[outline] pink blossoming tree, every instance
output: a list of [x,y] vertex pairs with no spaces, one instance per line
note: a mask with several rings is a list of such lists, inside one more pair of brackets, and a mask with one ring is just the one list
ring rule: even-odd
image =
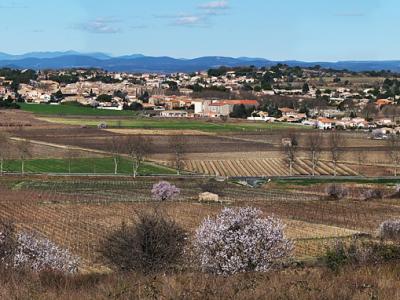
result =
[[272,217],[264,218],[261,211],[255,208],[248,207],[246,208],[226,208],[214,219],[206,218],[196,232],[194,247],[204,271],[225,275],[233,274],[241,272],[256,271],[264,272],[270,269],[277,260],[287,257],[290,253],[292,249],[292,242],[284,237],[283,231],[285,227],[280,220]]

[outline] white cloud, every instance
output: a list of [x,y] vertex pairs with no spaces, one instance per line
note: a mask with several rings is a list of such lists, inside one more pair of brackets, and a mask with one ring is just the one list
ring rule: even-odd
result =
[[187,15],[185,16],[179,16],[175,18],[173,23],[174,25],[191,26],[201,25],[203,23],[203,19],[201,16],[191,15]]
[[214,10],[227,9],[229,8],[229,4],[228,1],[214,1],[210,2],[200,5],[199,8],[209,10]]
[[121,29],[114,25],[119,22],[119,21],[115,19],[97,18],[97,19],[93,20],[83,23],[77,24],[75,28],[81,30],[86,31],[91,33],[104,34],[112,34],[117,33],[121,31]]

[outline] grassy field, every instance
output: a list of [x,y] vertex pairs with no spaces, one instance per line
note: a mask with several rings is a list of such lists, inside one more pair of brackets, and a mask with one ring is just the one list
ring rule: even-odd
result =
[[[71,160],[71,173],[78,174],[96,173],[105,174],[114,174],[114,163],[112,158],[79,158]],[[69,164],[68,160],[60,159],[33,159],[25,162],[25,171],[35,173],[69,173]],[[165,175],[175,174],[174,170],[165,167],[147,163],[144,163],[139,169],[139,175],[167,174]],[[132,174],[132,166],[130,161],[126,159],[121,159],[119,163],[118,174]],[[21,172],[21,162],[17,160],[12,160],[5,163],[4,170],[8,172]]]
[[19,103],[23,111],[27,111],[39,115],[47,115],[70,116],[133,116],[137,114],[132,111],[121,111],[103,110],[82,106],[75,104],[52,105],[44,104],[37,104]]
[[296,128],[303,129],[307,127],[284,123],[250,123],[245,122],[239,123],[213,123],[204,121],[181,119],[183,120],[169,119],[147,119],[141,118],[117,120],[112,118],[103,120],[70,118],[56,118],[52,117],[50,118],[42,118],[43,120],[55,123],[59,123],[69,125],[75,125],[96,126],[100,123],[106,123],[109,128],[116,128],[120,127],[124,128],[141,129],[156,129],[179,130],[196,130],[210,132],[233,132],[263,131]]
[[400,179],[384,178],[379,179],[367,178],[309,178],[299,178],[293,179],[287,178],[289,179],[279,179],[274,182],[280,185],[292,185],[305,186],[309,186],[317,184],[340,183],[345,183],[366,184],[372,184],[393,185],[400,184]]

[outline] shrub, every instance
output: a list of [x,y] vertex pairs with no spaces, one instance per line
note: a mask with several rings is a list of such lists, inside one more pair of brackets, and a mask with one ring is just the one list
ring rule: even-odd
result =
[[329,198],[337,200],[345,198],[348,194],[348,190],[345,186],[334,184],[330,184],[332,185],[327,186],[326,190],[326,194],[327,194]]
[[166,201],[178,196],[180,193],[180,189],[166,181],[162,181],[158,183],[153,185],[153,187],[151,191],[153,199],[157,200],[158,201]]
[[0,220],[0,261],[3,266],[8,267],[12,265],[13,263],[16,247],[17,249],[17,244],[14,224],[12,222]]
[[363,241],[355,238],[348,242],[339,240],[331,247],[327,249],[323,259],[327,267],[334,271],[338,271],[343,266],[349,264],[359,265],[364,264],[379,263],[400,259],[400,246],[391,244],[379,243],[371,241]]
[[224,275],[250,271],[259,271],[263,272],[269,270],[277,260],[287,257],[292,248],[292,243],[283,236],[284,226],[280,220],[271,217],[263,218],[260,210],[248,207],[234,209],[226,208],[214,219],[206,218],[196,232],[194,247],[195,251],[198,256],[203,270],[214,273]]
[[18,245],[15,252],[14,263],[14,267],[28,268],[34,271],[51,270],[66,273],[74,273],[78,271],[79,259],[70,254],[69,250],[62,249],[51,241],[45,238],[34,234],[24,232],[17,235],[17,243]]
[[133,270],[145,273],[151,273],[166,270],[174,264],[178,263],[183,256],[184,248],[186,241],[186,232],[172,220],[159,215],[155,213],[144,213],[139,216],[139,221],[133,226],[122,225],[121,228],[111,233],[101,245],[100,252],[106,261],[113,266],[120,270],[125,271]]
[[400,219],[396,219],[394,220],[387,220],[381,223],[378,229],[379,233],[379,236],[384,239],[400,240]]
[[364,200],[381,199],[382,199],[384,195],[382,190],[376,189],[366,189],[368,190],[364,190],[361,194],[362,199]]

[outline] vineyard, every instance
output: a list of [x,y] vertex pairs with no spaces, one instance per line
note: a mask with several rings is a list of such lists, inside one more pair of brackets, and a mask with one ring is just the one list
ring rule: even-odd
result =
[[[244,158],[237,160],[186,160],[184,163],[184,167],[186,171],[203,174],[211,175],[232,177],[239,176],[290,176],[289,168],[284,159],[278,158],[256,159],[248,159]],[[297,159],[293,167],[293,175],[312,175],[312,164],[310,160],[304,159]],[[315,171],[315,175],[334,175],[334,167],[332,162],[326,161],[319,161]],[[337,166],[337,174],[340,176],[356,176],[359,174],[346,164],[340,163]],[[167,165],[171,165],[171,163],[165,162],[163,163]]]
[[[19,229],[37,231],[83,258],[83,272],[104,270],[104,267],[98,256],[98,246],[104,237],[123,222],[128,223],[134,222],[137,211],[150,210],[155,204],[151,197],[150,188],[159,179],[143,178],[138,180],[98,178],[33,178],[9,178],[0,180],[0,191],[2,195],[0,202],[1,217],[14,221]],[[206,216],[214,216],[225,206],[255,206],[263,210],[265,214],[279,216],[286,223],[286,235],[295,241],[294,256],[300,259],[319,256],[337,238],[346,239],[361,233],[373,235],[378,225],[384,220],[400,216],[400,208],[394,200],[375,202],[350,200],[332,201],[323,201],[323,193],[320,188],[311,188],[295,190],[273,187],[252,188],[228,182],[213,182],[211,186],[219,190],[221,201],[217,203],[199,203],[198,196],[209,182],[204,179],[174,179],[173,183],[182,190],[179,198],[165,205],[166,212],[189,231],[193,232]]]

